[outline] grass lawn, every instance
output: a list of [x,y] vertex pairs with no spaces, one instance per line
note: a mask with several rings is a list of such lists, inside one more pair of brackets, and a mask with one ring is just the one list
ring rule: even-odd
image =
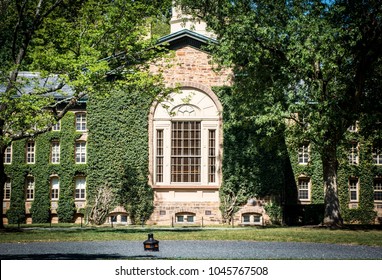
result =
[[81,227],[70,225],[64,226],[61,224],[58,226],[46,227],[46,225],[19,228],[12,226],[7,226],[6,230],[0,232],[0,242],[22,242],[85,241],[131,240],[142,241],[147,240],[147,233],[154,233],[155,239],[162,240],[223,240],[285,242],[306,242],[327,243],[348,244],[357,245],[382,246],[382,229],[356,227],[345,229],[332,230],[324,228],[295,227],[243,228],[238,227],[236,228],[223,227],[215,228],[163,228],[157,227],[153,228],[147,227],[122,226],[113,228],[109,227]]

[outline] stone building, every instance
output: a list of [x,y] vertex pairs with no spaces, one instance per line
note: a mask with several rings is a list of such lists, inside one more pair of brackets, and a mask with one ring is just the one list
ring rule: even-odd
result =
[[[222,185],[223,133],[223,108],[221,102],[214,92],[212,87],[229,86],[232,82],[232,74],[230,69],[216,69],[209,54],[205,49],[207,45],[217,43],[212,33],[208,32],[203,22],[194,22],[173,8],[170,34],[160,39],[158,43],[164,46],[174,54],[170,58],[153,62],[150,66],[151,73],[162,73],[165,83],[169,87],[177,87],[178,91],[174,92],[165,100],[151,104],[148,120],[149,174],[148,183],[154,194],[154,210],[147,223],[155,225],[209,225],[222,223],[221,200],[219,191]],[[86,102],[79,104],[74,110],[74,127],[60,127],[60,123],[51,129],[58,132],[65,129],[73,129],[77,134],[76,139],[68,139],[76,144],[69,153],[74,153],[75,171],[73,177],[75,205],[77,209],[74,221],[81,222],[85,215],[80,209],[86,208],[88,187],[86,172],[80,167],[86,165],[88,155],[93,151],[87,147],[88,134]],[[312,165],[318,163],[312,161],[312,147],[305,142],[291,157],[295,180],[295,198],[292,206],[307,206],[321,204],[323,191],[321,182],[313,182],[315,178],[307,172]],[[236,225],[263,225],[271,222],[264,206],[270,199],[262,198],[249,198],[247,203],[241,206],[232,218]],[[368,193],[374,196],[374,210],[382,217],[382,201],[381,172],[379,168],[382,164],[381,149],[374,148],[371,161],[377,169],[373,174],[372,184]],[[25,173],[25,211],[27,224],[33,222],[30,212],[35,196],[35,186],[44,179]],[[4,163],[9,166],[13,164],[14,159],[23,158],[27,165],[36,163],[36,151],[40,149],[32,140],[25,143],[25,155],[15,155],[10,146],[6,151]],[[57,212],[58,202],[61,196],[60,189],[60,179],[53,169],[49,177],[50,187],[50,213],[52,222],[58,222]],[[349,174],[348,179],[348,209],[357,209],[363,192],[360,186],[360,176]],[[107,223],[129,224],[128,212],[121,205],[110,211]],[[60,140],[52,139],[50,146],[50,163],[66,164],[59,160],[65,151],[60,150]],[[3,206],[5,213],[9,209],[13,178],[9,178],[4,187],[4,199]],[[349,159],[353,165],[359,160],[359,144],[350,148]],[[3,220],[7,222],[6,215]]]

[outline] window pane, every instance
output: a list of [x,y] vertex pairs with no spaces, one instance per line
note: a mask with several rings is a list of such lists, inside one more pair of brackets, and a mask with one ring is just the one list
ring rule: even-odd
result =
[[4,200],[9,200],[11,197],[11,182],[10,178],[6,178],[6,181],[4,185]]
[[77,142],[75,148],[75,162],[78,163],[86,163],[86,142]]
[[309,146],[306,144],[305,144],[301,146],[300,147],[298,151],[298,163],[301,164],[307,164],[309,160]]
[[171,164],[171,182],[200,182],[201,155],[200,122],[192,121],[188,121],[184,122],[172,122],[172,133]]
[[79,131],[86,131],[87,127],[86,129],[86,114],[84,113],[77,113],[76,116],[76,130]]
[[58,164],[60,161],[60,143],[58,142],[52,142],[51,147],[51,163],[53,163]]
[[34,178],[32,177],[27,177],[26,182],[26,199],[29,200],[33,200],[34,198],[34,189],[35,185]]
[[51,178],[51,198],[52,200],[56,200],[59,199],[59,178],[55,177]]
[[164,157],[163,150],[163,130],[157,130],[157,139],[156,148],[157,152],[156,157],[156,181],[159,182],[163,182],[163,155]]
[[380,179],[375,179],[374,182],[374,200],[377,201],[382,201],[382,180]]
[[376,147],[374,148],[373,149],[373,163],[378,165],[382,165],[382,152],[381,154],[382,149],[380,147]]
[[357,178],[353,178],[349,180],[349,191],[350,201],[357,201],[358,199],[358,180]]
[[298,198],[304,200],[308,200],[309,198],[309,180],[308,178],[298,179]]
[[11,164],[12,162],[12,146],[8,146],[5,151],[4,155],[4,159],[3,163],[6,164]]
[[78,177],[77,179],[76,177],[75,186],[76,187],[75,194],[75,198],[78,199],[85,199],[86,195],[86,178],[84,177]]
[[358,143],[352,143],[349,152],[348,158],[349,164],[354,165],[358,164]]
[[212,183],[216,182],[216,131],[214,130],[209,130],[209,137],[208,144],[209,142],[208,149],[209,156],[208,159],[208,180],[211,184]]
[[59,121],[54,125],[52,126],[52,130],[55,131],[59,131],[60,129],[60,121]]
[[31,141],[27,143],[26,152],[26,159],[27,163],[35,163],[35,142]]

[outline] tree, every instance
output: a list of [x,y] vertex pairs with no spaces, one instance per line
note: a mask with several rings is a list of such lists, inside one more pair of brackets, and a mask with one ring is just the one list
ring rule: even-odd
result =
[[[269,137],[283,129],[294,132],[295,141],[309,141],[315,145],[321,155],[325,193],[325,213],[323,223],[328,226],[343,226],[337,191],[338,148],[344,139],[344,134],[349,126],[357,120],[364,124],[362,132],[368,133],[376,128],[375,124],[381,121],[381,78],[382,18],[382,8],[379,1],[374,0],[364,1],[341,0],[325,1],[316,0],[276,1],[265,0],[253,1],[224,1],[184,0],[179,2],[185,9],[190,8],[194,15],[207,21],[208,26],[217,34],[220,44],[213,50],[218,61],[233,68],[235,75],[233,90],[238,97],[237,112],[245,119],[260,127],[259,131]],[[286,120],[292,121],[295,125],[284,128]]]
[[[122,82],[124,76],[137,75],[145,69],[138,65],[158,54],[153,47],[156,37],[148,37],[150,22],[162,19],[169,9],[170,1],[76,0],[51,0],[17,1],[6,0],[0,2],[0,14],[2,21],[0,28],[0,56],[2,63],[0,70],[0,186],[4,186],[6,178],[3,161],[6,148],[14,141],[27,138],[32,138],[47,131],[59,120],[81,99],[99,93],[100,87],[109,86],[107,77],[118,76]],[[34,72],[26,78],[22,71]],[[1,191],[0,200],[3,201],[3,191]],[[4,228],[2,218],[0,228]],[[134,79],[128,79],[129,84]],[[1,218],[4,212],[1,208]],[[54,98],[58,94],[60,99]]]

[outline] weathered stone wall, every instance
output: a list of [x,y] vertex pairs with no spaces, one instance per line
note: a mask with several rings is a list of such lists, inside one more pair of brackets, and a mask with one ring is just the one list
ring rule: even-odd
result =
[[[195,201],[185,202],[168,202],[158,201],[154,203],[155,209],[148,223],[152,225],[174,226],[181,225],[179,226],[195,225],[199,226],[206,225],[217,224],[221,223],[221,214],[219,208],[219,202],[199,202]],[[176,214],[187,213],[194,214],[195,218],[193,223],[186,223],[188,222],[181,223],[177,223]]]
[[212,64],[211,58],[209,54],[205,52],[189,46],[185,46],[185,47],[175,50],[173,56],[169,59],[162,59],[151,65],[150,70],[153,73],[157,73],[162,72],[166,85],[173,86],[179,83],[185,82],[188,83],[196,83],[208,87],[228,85],[231,83],[231,71],[228,69],[217,70],[217,65]]

